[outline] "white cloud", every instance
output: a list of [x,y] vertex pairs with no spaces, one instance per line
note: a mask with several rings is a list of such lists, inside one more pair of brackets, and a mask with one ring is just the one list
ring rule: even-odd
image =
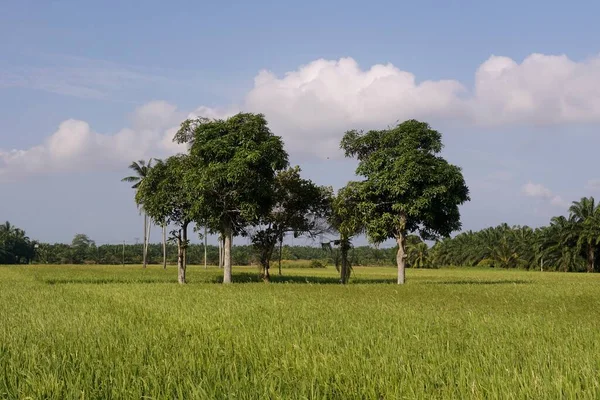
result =
[[288,145],[296,151],[330,156],[338,151],[339,139],[346,130],[354,128],[381,128],[397,121],[413,118],[435,121],[459,120],[464,124],[485,126],[515,124],[555,124],[579,122],[600,122],[600,57],[576,63],[565,56],[550,56],[533,53],[520,64],[510,58],[492,56],[476,70],[474,90],[469,91],[457,80],[418,81],[412,73],[398,69],[390,64],[379,64],[363,70],[352,58],[344,58],[337,61],[317,60],[279,77],[268,71],[261,71],[255,79],[255,85],[246,98],[245,109],[266,114],[275,132],[282,135]]
[[255,79],[255,85],[246,98],[245,108],[251,111],[265,113],[274,131],[283,136],[288,146],[295,151],[330,156],[338,151],[339,141],[345,130],[356,128],[382,128],[395,121],[416,118],[444,117],[453,118],[460,116],[462,112],[458,95],[465,90],[460,83],[452,80],[416,82],[415,75],[390,65],[375,65],[363,71],[352,58],[344,58],[337,61],[317,60],[279,78],[267,71],[261,71]]
[[540,184],[536,184],[529,182],[523,186],[522,191],[526,196],[531,197],[535,197],[550,198],[552,197],[552,193],[549,189],[544,186]]
[[558,56],[538,54],[531,54],[520,64],[507,57],[492,56],[477,69],[475,83],[475,90],[471,100],[471,113],[476,121],[483,124],[531,123],[534,124],[553,124],[575,122],[600,122],[600,56],[581,62],[574,62],[564,55]]
[[562,197],[553,193],[551,190],[541,184],[536,184],[529,182],[522,186],[522,192],[525,196],[530,197],[543,199],[547,201],[552,205],[558,207],[566,207],[570,204],[561,198]]
[[[190,112],[178,111],[175,106],[165,102],[152,102],[137,109],[131,116],[131,127],[110,135],[95,133],[85,121],[65,121],[54,134],[42,144],[27,150],[0,151],[0,177],[45,172],[116,167],[129,160],[176,152],[183,147],[172,143],[171,139],[181,120],[188,116],[223,118],[240,110],[265,113],[273,131],[283,137],[290,153],[326,157],[340,156],[339,140],[347,129],[376,129],[410,118],[426,119],[436,127],[440,121],[459,121],[464,125],[531,124],[557,124],[581,122],[600,122],[600,56],[576,63],[566,57],[532,54],[519,64],[511,58],[492,56],[476,69],[474,89],[470,91],[457,80],[420,81],[411,73],[389,64],[378,64],[364,70],[351,57],[338,60],[316,60],[280,77],[268,71],[261,71],[254,80],[254,85],[241,105],[220,109],[201,106]],[[101,88],[112,90],[121,79],[131,79],[140,82],[152,78],[114,67],[110,73],[103,72],[91,79],[88,72],[78,81],[77,71],[69,71],[67,85],[73,82],[80,90]],[[562,200],[551,196],[546,188],[532,184],[525,190],[559,204]],[[5,79],[13,85],[20,81],[17,75]],[[497,176],[500,181],[509,176]]]
[[[64,172],[115,169],[121,168],[133,160],[162,156],[175,153],[182,150],[183,146],[171,142],[177,127],[172,127],[176,120],[171,118],[178,114],[174,106],[161,102],[152,102],[139,108],[132,114],[133,128],[125,128],[112,135],[95,133],[86,121],[69,119],[61,123],[57,131],[49,137],[41,144],[25,150],[0,151],[0,180],[8,180],[30,175]],[[147,124],[151,120],[155,125]]]

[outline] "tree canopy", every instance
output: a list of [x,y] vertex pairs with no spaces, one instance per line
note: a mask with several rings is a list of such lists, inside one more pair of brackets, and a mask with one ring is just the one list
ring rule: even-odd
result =
[[188,225],[193,221],[192,214],[193,199],[187,186],[185,175],[193,166],[188,155],[178,155],[170,157],[164,161],[158,161],[145,177],[136,194],[136,201],[143,206],[146,213],[155,221],[163,223],[176,225],[178,229],[172,232],[173,238],[178,243],[178,279],[180,283],[185,283],[187,235]]
[[262,114],[241,113],[224,120],[220,119],[213,120],[203,119],[183,122],[180,132],[176,136],[176,140],[181,136],[191,143],[189,152],[193,167],[188,169],[185,175],[186,186],[194,200],[190,207],[194,220],[200,221],[212,231],[221,233],[225,240],[224,284],[231,282],[231,244],[233,236],[244,234],[244,228],[257,223],[271,211],[275,200],[273,188],[276,172],[288,167],[288,155],[284,148],[282,139],[270,131],[266,119]]
[[250,236],[254,247],[257,251],[262,268],[263,279],[269,280],[270,261],[277,241],[282,242],[285,235],[290,232],[296,238],[302,235],[317,235],[325,229],[323,222],[329,214],[332,189],[327,187],[319,187],[309,180],[300,177],[301,169],[297,166],[278,172],[272,186],[273,198],[271,211],[260,216],[255,227],[250,229]]
[[0,225],[0,264],[27,264],[32,260],[35,254],[35,246],[37,242],[33,241],[26,235],[25,231],[11,224],[7,220],[4,224]]
[[360,183],[361,197],[360,207],[363,212],[367,235],[374,243],[380,243],[390,238],[395,238],[399,246],[398,257],[398,283],[404,283],[405,240],[407,233],[418,232],[422,238],[431,240],[441,236],[446,236],[461,228],[459,206],[469,200],[469,192],[459,167],[450,164],[439,155],[443,147],[440,133],[430,128],[427,123],[414,120],[409,120],[389,129],[360,132],[354,130],[346,132],[340,145],[347,157],[355,157],[359,162],[356,173],[366,179]]

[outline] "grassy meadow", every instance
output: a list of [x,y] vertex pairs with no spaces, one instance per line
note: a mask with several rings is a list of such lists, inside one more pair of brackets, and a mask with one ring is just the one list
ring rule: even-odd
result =
[[176,268],[117,266],[0,266],[0,398],[94,399],[149,398],[209,399],[232,398],[274,399],[525,398],[600,398],[600,274],[570,274],[515,271],[451,269],[407,271],[407,285],[396,286],[394,268],[356,268],[349,286],[338,286],[335,269],[285,269],[281,278],[273,267],[273,284],[258,282],[256,268],[234,268],[234,285],[217,285],[222,272],[216,268],[189,267],[189,285],[176,284]]

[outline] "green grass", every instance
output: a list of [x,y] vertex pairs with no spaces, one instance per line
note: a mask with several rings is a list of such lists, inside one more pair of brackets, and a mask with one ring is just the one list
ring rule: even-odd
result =
[[288,269],[271,284],[257,282],[255,268],[235,268],[234,281],[247,283],[225,286],[218,284],[221,271],[215,268],[190,267],[188,286],[177,286],[175,269],[106,266],[0,266],[0,398],[108,399],[135,398],[217,399],[222,398],[287,399],[510,398],[554,398],[591,399],[600,397],[600,275],[457,269],[439,270],[408,270],[406,286],[396,287],[394,268],[356,268],[352,285],[337,286],[335,269]]

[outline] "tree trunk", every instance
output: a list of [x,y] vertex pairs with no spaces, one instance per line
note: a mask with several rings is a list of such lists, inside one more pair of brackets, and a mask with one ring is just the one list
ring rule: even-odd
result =
[[396,257],[398,272],[397,284],[405,284],[405,273],[406,249],[405,244],[406,238],[406,216],[403,212],[400,217],[400,224],[396,238],[398,246],[397,259]]
[[590,245],[589,244],[588,251],[588,265],[587,272],[594,272],[595,256],[595,251],[594,246]]
[[184,223],[180,232],[179,246],[180,250],[180,255],[178,258],[178,281],[181,285],[186,283],[187,254],[187,246],[188,242],[187,237],[187,231],[188,223]]
[[405,284],[405,260],[406,256],[405,251],[405,238],[403,234],[399,234],[396,239],[398,244],[397,261],[398,274],[397,283],[400,284]]
[[270,267],[268,259],[266,262],[264,261],[260,264],[262,264],[262,271],[261,276],[263,281],[266,282],[270,282],[270,275],[269,271]]
[[224,233],[224,274],[223,283],[227,284],[232,282],[232,264],[231,255],[232,239],[232,235],[231,228],[227,227]]
[[340,245],[341,260],[340,277],[341,277],[340,282],[343,284],[347,284],[349,280],[350,272],[350,267],[348,258],[349,244],[347,239],[342,239]]
[[204,266],[206,270],[207,268],[207,229],[208,228],[204,227]]
[[182,239],[182,230],[180,229],[176,238],[177,239],[178,253],[177,263],[178,269],[178,282],[181,284],[185,283],[185,276],[184,272],[182,273],[184,266],[183,240]]
[[219,268],[223,268],[224,263],[223,265],[224,253],[223,255],[224,247],[223,236],[221,233],[218,238],[219,256]]
[[225,256],[225,238],[223,235],[221,238],[221,268],[224,268]]
[[279,275],[282,275],[282,270],[281,266],[282,260],[282,250],[283,236],[280,236],[279,239],[279,245],[278,264],[278,271]]
[[148,214],[144,213],[144,228],[143,247],[143,268],[146,268],[147,266],[146,253],[147,233],[148,220],[147,215]]
[[163,269],[166,269],[167,265],[166,243],[166,225],[167,224],[163,223],[162,231],[163,257]]

